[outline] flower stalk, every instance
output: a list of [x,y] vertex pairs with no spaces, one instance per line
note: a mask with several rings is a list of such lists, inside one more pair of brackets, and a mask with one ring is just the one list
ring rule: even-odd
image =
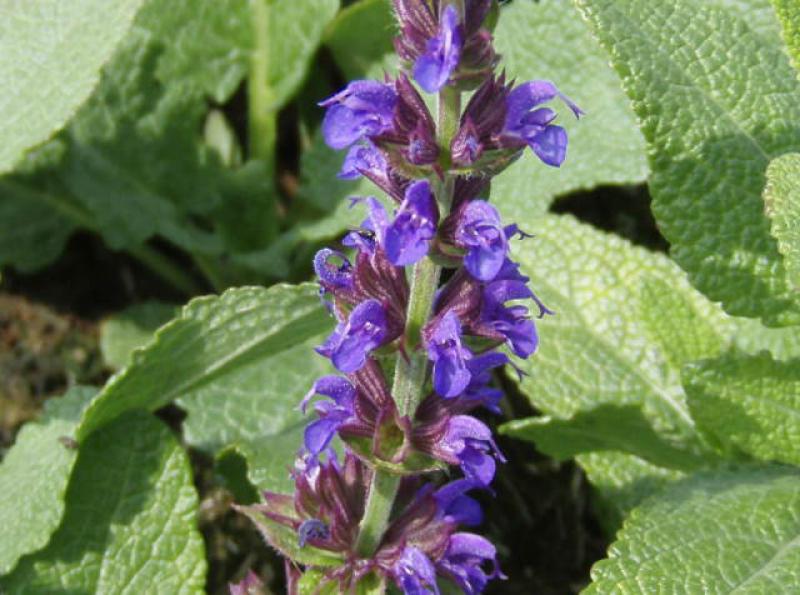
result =
[[[496,0],[392,0],[401,31],[394,44],[406,67],[394,81],[355,81],[319,105],[327,109],[321,130],[329,147],[348,150],[339,178],[367,177],[397,206],[392,214],[376,197],[355,198],[367,211],[366,221],[342,240],[342,250],[322,249],[313,260],[324,301],[338,325],[316,352],[329,359],[340,374],[318,379],[300,405],[303,412],[312,405],[317,418],[306,427],[303,451],[295,466],[295,496],[265,493],[265,504],[241,509],[256,521],[268,541],[291,560],[301,558],[274,527],[290,527],[297,534],[303,560],[326,560],[314,569],[341,592],[355,592],[360,585],[393,583],[407,595],[439,594],[439,583],[448,583],[469,595],[481,593],[490,579],[501,578],[494,546],[481,536],[457,529],[481,524],[482,510],[469,491],[490,488],[498,463],[506,462],[487,425],[469,413],[480,406],[498,414],[502,392],[492,386],[492,370],[511,362],[502,345],[516,357],[529,358],[539,345],[535,324],[521,299],[537,305],[540,317],[550,313],[527,286],[528,280],[509,256],[513,237],[528,237],[513,224],[504,226],[496,209],[483,197],[491,179],[529,146],[547,165],[560,165],[566,153],[566,132],[552,123],[556,113],[539,105],[557,97],[581,112],[548,81],[532,81],[513,89],[493,73],[498,61],[484,23]],[[459,467],[464,477],[441,486],[435,483],[438,473],[451,465]],[[420,91],[437,94],[436,118],[431,115]],[[345,444],[343,463],[330,447],[336,436]],[[476,91],[462,109],[461,96],[467,89]],[[394,353],[393,377],[383,362]],[[329,564],[331,553],[342,562]]]

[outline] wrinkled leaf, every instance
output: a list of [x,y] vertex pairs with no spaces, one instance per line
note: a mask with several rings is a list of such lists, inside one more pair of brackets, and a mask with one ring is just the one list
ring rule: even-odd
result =
[[699,427],[710,434],[728,451],[742,451],[760,459],[778,461],[800,465],[800,360],[781,362],[773,360],[768,354],[746,356],[736,353],[729,353],[717,359],[703,360],[684,369],[684,382],[692,414]]
[[539,450],[561,461],[573,458],[579,454],[591,452],[617,451],[634,455],[660,467],[685,471],[694,470],[703,464],[703,459],[695,454],[675,447],[653,430],[650,424],[643,416],[640,408],[635,406],[618,406],[607,404],[593,409],[579,412],[567,420],[546,416],[513,421],[502,426],[502,433],[534,442]]
[[139,412],[126,415],[90,436],[82,446],[66,496],[66,509],[62,523],[46,548],[21,560],[16,570],[0,583],[9,594],[55,592],[86,593],[204,593],[206,567],[203,540],[196,526],[198,498],[194,488],[188,459],[182,448],[164,425],[147,413]]
[[560,113],[558,123],[567,129],[569,136],[567,159],[561,168],[552,168],[543,164],[528,150],[523,158],[493,182],[493,196],[506,217],[524,227],[533,225],[532,217],[546,211],[556,196],[605,184],[628,184],[643,182],[648,174],[644,140],[638,129],[633,111],[621,85],[619,77],[609,65],[605,52],[597,43],[571,3],[558,0],[546,0],[536,3],[528,1],[515,2],[502,10],[495,34],[496,44],[508,76],[520,82],[535,79],[549,79],[586,111],[586,115],[577,123],[571,113],[556,101],[552,104]]
[[778,240],[778,248],[785,260],[786,267],[795,290],[800,292],[800,153],[793,153],[779,157],[771,162],[767,171],[767,183],[764,193],[764,199],[767,213],[771,220],[772,235]]
[[[202,402],[201,412],[211,402],[222,408],[235,408],[237,383],[249,375],[257,374],[261,383],[276,371],[270,368],[269,359],[318,335],[330,326],[330,318],[320,304],[314,287],[280,285],[267,289],[253,287],[233,289],[219,296],[197,298],[184,307],[179,317],[161,328],[147,348],[135,352],[132,363],[109,382],[85,414],[80,431],[81,438],[129,409],[155,409],[179,398],[190,414],[185,427],[187,439],[207,448],[219,447],[218,437],[230,427],[239,429],[245,418],[229,419],[223,414],[217,418],[212,436],[194,436],[192,414],[197,403]],[[289,409],[285,401],[274,403],[260,401],[257,408],[263,420],[272,416],[278,424]],[[294,405],[304,387],[282,386]],[[295,365],[308,370],[307,360],[296,360]],[[251,408],[243,414],[252,415]]]
[[794,0],[772,0],[776,10],[783,29],[783,36],[796,69],[800,72],[800,5]]
[[331,50],[337,63],[341,68],[348,79],[369,78],[380,79],[384,71],[393,75],[397,68],[398,62],[392,41],[397,31],[397,23],[392,13],[390,0],[362,0],[342,10],[330,25],[324,41]]
[[0,466],[0,522],[3,529],[3,537],[0,541],[0,575],[8,573],[22,556],[36,551],[45,546],[60,523],[65,507],[64,499],[70,475],[78,453],[70,442],[82,410],[97,391],[92,388],[76,387],[62,397],[48,401],[46,411],[42,419],[25,425],[18,434],[15,444],[5,455]]
[[583,593],[592,594],[677,593],[767,593],[776,595],[794,593],[800,581],[800,478],[796,469],[779,467],[753,468],[699,474],[679,483],[653,498],[634,511],[608,552],[610,558],[597,563],[592,570],[593,584]]
[[45,140],[64,126],[97,85],[100,69],[108,61],[128,30],[143,0],[83,0],[64,3],[57,0],[28,0],[23,2],[5,2],[0,9],[0,78],[3,88],[0,111],[4,115],[2,136],[0,140],[0,174],[9,171],[22,157],[25,151]]
[[673,258],[688,272],[693,283],[713,300],[720,300],[731,314],[760,317],[772,324],[791,324],[800,321],[800,306],[793,302],[775,240],[770,236],[761,198],[765,172],[770,159],[798,147],[800,136],[800,86],[782,50],[755,34],[734,11],[706,8],[681,0],[658,4],[642,0],[578,0],[578,4],[608,52],[632,100],[649,146],[653,208],[661,230],[671,245]]

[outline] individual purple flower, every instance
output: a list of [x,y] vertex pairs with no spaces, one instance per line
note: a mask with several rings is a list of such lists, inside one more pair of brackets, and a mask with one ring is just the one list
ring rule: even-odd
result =
[[356,179],[368,173],[375,175],[385,176],[388,169],[388,164],[384,155],[373,143],[366,141],[364,143],[353,145],[349,150],[338,175],[339,179],[350,180]]
[[423,180],[414,183],[407,188],[404,200],[395,215],[395,220],[385,229],[385,249],[390,262],[397,266],[404,266],[413,264],[422,259],[428,253],[429,243],[435,236],[439,217],[437,205],[428,181]]
[[461,326],[457,316],[452,311],[447,314],[436,320],[424,332],[429,360],[433,361],[433,385],[435,390],[439,395],[448,398],[457,396],[463,392],[469,384],[471,376],[466,363],[472,356],[471,352],[461,342]]
[[485,286],[481,317],[481,322],[503,336],[518,357],[527,358],[535,352],[538,346],[538,334],[535,324],[529,317],[527,307],[519,304],[510,306],[505,305],[508,301],[520,299],[531,299],[535,297],[532,291],[523,282],[502,280],[497,280]]
[[418,58],[414,66],[414,78],[427,93],[436,93],[445,85],[458,66],[463,46],[463,34],[457,9],[451,5],[447,5],[442,13],[437,34],[427,41],[425,53]]
[[345,322],[340,322],[334,331],[325,343],[316,349],[322,356],[329,357],[336,368],[345,373],[351,373],[360,369],[365,363],[368,354],[382,345],[388,334],[386,310],[379,301],[372,299],[358,304]]
[[351,288],[353,283],[353,267],[347,258],[343,253],[330,249],[324,248],[315,255],[313,263],[314,270],[320,281],[321,286],[327,291],[333,291],[337,289],[347,288]]
[[330,535],[329,527],[319,519],[307,519],[301,523],[297,530],[298,538],[298,544],[300,548],[304,548],[309,540],[314,539],[328,539]]
[[418,548],[411,546],[406,546],[393,568],[395,581],[403,589],[404,595],[439,595],[436,577],[436,568],[427,556]]
[[466,415],[458,415],[451,418],[441,445],[443,451],[458,460],[460,466],[466,478],[474,480],[487,487],[494,478],[496,467],[495,459],[505,463],[505,459],[495,443],[490,429],[484,424],[473,417]]
[[562,127],[552,124],[557,115],[553,109],[538,106],[555,98],[561,99],[572,111],[579,118],[583,113],[578,106],[558,90],[551,81],[537,80],[524,83],[516,87],[509,93],[506,101],[507,107],[504,129],[504,135],[523,140],[544,163],[557,167],[562,164],[566,156],[567,140],[567,133]]
[[[476,595],[483,592],[489,580],[496,578],[505,578],[497,565],[496,554],[496,548],[486,539],[478,535],[470,533],[454,533],[450,538],[444,557],[437,564],[437,570],[453,579],[466,595]],[[491,563],[492,570],[488,575],[484,570],[486,563]]]
[[477,482],[469,479],[462,479],[448,483],[437,490],[434,495],[438,508],[438,516],[448,522],[468,526],[477,526],[483,522],[483,513],[478,502],[466,494],[466,492],[482,486]]
[[336,376],[325,376],[316,381],[314,385],[301,403],[301,410],[305,413],[306,407],[313,397],[319,395],[328,397],[331,401],[323,401],[315,403],[315,410],[320,418],[313,422],[304,431],[304,444],[308,453],[314,457],[328,448],[332,439],[340,427],[354,415],[354,407],[356,395],[356,389],[350,382],[343,378]]
[[327,109],[322,128],[324,139],[329,146],[335,149],[344,149],[362,139],[383,133],[392,128],[394,109],[397,103],[397,94],[391,85],[369,80],[359,80],[350,83],[345,89],[318,104]]
[[498,273],[502,267],[508,252],[508,240],[498,212],[491,204],[482,200],[474,200],[465,204],[459,215],[459,220],[455,235],[456,244],[465,249],[464,266],[473,277],[481,281],[491,281]]
[[489,386],[491,379],[491,370],[509,363],[509,357],[503,353],[490,351],[474,357],[466,363],[471,376],[470,381],[461,398],[474,403],[478,406],[482,406],[496,414],[501,414],[499,403],[503,395],[503,391]]

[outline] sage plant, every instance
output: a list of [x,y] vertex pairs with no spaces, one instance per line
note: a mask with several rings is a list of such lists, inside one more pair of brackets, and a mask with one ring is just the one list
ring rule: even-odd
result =
[[[360,589],[385,590],[391,583],[408,595],[437,593],[445,580],[468,594],[481,593],[491,579],[503,579],[494,545],[480,535],[462,529],[480,525],[483,511],[471,493],[490,490],[497,464],[505,460],[488,426],[470,413],[481,407],[498,414],[501,391],[491,387],[492,370],[534,354],[539,343],[534,319],[551,313],[537,298],[509,254],[511,240],[528,237],[513,223],[505,223],[488,199],[490,181],[529,147],[546,165],[559,167],[566,157],[566,130],[554,124],[556,112],[545,104],[558,98],[579,117],[580,109],[548,81],[510,82],[500,73],[490,31],[498,6],[491,0],[393,0],[400,31],[394,45],[404,67],[395,79],[355,81],[320,104],[326,111],[322,131],[329,147],[347,151],[340,178],[367,177],[397,204],[392,214],[374,197],[352,198],[353,208],[365,209],[366,221],[343,239],[341,249],[323,249],[313,259],[323,301],[337,322],[334,332],[316,350],[341,373],[317,379],[300,405],[314,413],[293,471],[294,496],[266,492],[262,504],[240,508],[257,523],[267,541],[286,557],[288,588],[294,594],[305,579],[312,592],[355,592]],[[244,593],[259,581],[252,575],[233,591]],[[459,467],[459,478],[442,483],[449,467]],[[423,93],[435,94],[436,114],[431,113]],[[331,445],[338,434],[345,454],[337,455]],[[462,109],[462,95],[472,93]]]

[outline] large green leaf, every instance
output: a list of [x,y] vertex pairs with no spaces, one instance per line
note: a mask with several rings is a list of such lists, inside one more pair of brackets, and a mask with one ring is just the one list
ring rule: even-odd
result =
[[[536,237],[514,246],[514,257],[521,261],[523,271],[530,276],[533,289],[556,314],[539,320],[540,350],[530,359],[520,364],[527,373],[520,385],[534,406],[553,417],[568,418],[603,405],[640,408],[646,423],[664,440],[675,447],[703,457],[709,451],[699,442],[680,381],[680,366],[694,358],[716,356],[732,335],[730,319],[689,285],[684,273],[666,257],[638,248],[625,241],[576,222],[570,217],[549,216],[544,217],[530,230]],[[625,489],[625,473],[604,461],[617,460],[617,454],[597,453],[590,458],[578,457],[595,485],[611,484],[617,492],[614,501],[628,504],[637,500],[618,495]],[[643,483],[641,469],[652,470],[652,465],[638,465],[627,486],[638,498],[643,492],[637,487]],[[623,479],[611,483],[610,470]],[[659,323],[665,315],[669,324]]]
[[800,84],[781,49],[754,32],[734,11],[701,7],[683,0],[656,3],[643,0],[576,0],[612,59],[632,100],[649,146],[654,213],[678,263],[688,271],[693,283],[714,300],[719,300],[732,314],[761,317],[772,324],[789,324],[800,321],[800,307],[792,298],[783,263],[763,212],[761,196],[766,168],[770,159],[800,146]]
[[792,153],[779,157],[771,162],[767,171],[767,183],[764,193],[764,199],[767,213],[771,220],[771,232],[778,242],[778,249],[784,257],[788,273],[795,289],[800,290],[800,153]]
[[164,425],[146,412],[129,413],[95,433],[82,446],[66,496],[66,511],[61,525],[46,548],[22,559],[14,572],[0,583],[8,593],[203,593],[206,569],[203,541],[196,524],[198,498],[194,488],[188,459],[182,448]]
[[175,316],[178,310],[176,306],[154,301],[150,301],[134,305],[104,321],[100,328],[100,348],[105,364],[115,369],[124,368],[130,361],[134,350],[147,344],[152,338],[156,330]]
[[57,0],[31,0],[24,2],[5,2],[0,7],[0,77],[4,91],[0,100],[0,111],[4,116],[3,131],[0,137],[0,174],[9,171],[29,148],[42,142],[65,125],[82,103],[89,97],[97,83],[100,71],[128,30],[143,0],[83,0],[64,3]]
[[[320,304],[314,286],[294,286],[280,285],[267,289],[253,287],[230,290],[220,296],[198,298],[190,302],[176,319],[161,328],[148,346],[135,352],[132,363],[110,381],[85,413],[78,433],[80,439],[124,412],[134,408],[155,409],[179,398],[190,414],[185,427],[187,439],[207,448],[219,446],[228,425],[237,428],[245,423],[259,424],[246,418],[253,415],[253,394],[259,382],[270,383],[270,359],[318,335],[330,327],[331,319]],[[237,419],[228,419],[224,413],[212,424],[201,419],[196,426],[192,415],[205,416],[205,407],[210,407],[212,402],[223,411],[236,401],[239,381],[247,388],[248,404]],[[298,391],[307,390],[306,386],[281,387],[290,398],[279,403],[261,402],[256,408],[262,420],[273,415],[272,423],[279,424],[281,419],[297,401]],[[293,362],[294,366],[313,371],[305,358]],[[202,430],[194,434],[195,426]]]
[[605,184],[625,184],[642,182],[648,177],[644,140],[638,129],[633,111],[623,91],[619,77],[610,67],[604,51],[597,43],[571,3],[558,0],[544,0],[537,3],[527,1],[515,2],[502,10],[495,34],[497,49],[503,57],[508,76],[520,82],[533,79],[550,79],[588,113],[578,123],[568,110],[554,104],[560,111],[559,123],[568,129],[569,141],[567,160],[560,169],[544,166],[530,151],[507,171],[493,182],[493,193],[501,210],[511,220],[530,225],[531,217],[544,212],[556,196]]
[[43,418],[22,428],[13,447],[9,450],[0,466],[0,493],[4,494],[0,502],[0,524],[3,528],[3,538],[0,542],[0,575],[8,573],[22,556],[36,551],[45,546],[60,523],[65,507],[64,499],[70,475],[78,453],[69,441],[73,434],[82,409],[96,393],[96,389],[79,387],[71,390],[63,397],[49,401]]
[[703,360],[684,369],[684,381],[692,414],[699,427],[710,434],[725,450],[742,451],[758,458],[800,465],[800,360],[777,362],[765,353],[753,357],[735,353],[729,353],[717,359]]
[[570,459],[581,453],[613,451],[632,454],[660,467],[685,471],[691,471],[701,466],[704,461],[702,457],[676,447],[655,432],[638,406],[618,406],[606,404],[593,409],[579,412],[567,420],[545,416],[513,421],[502,426],[502,433],[534,442],[539,450],[561,461]]
[[772,0],[779,17],[783,30],[783,35],[793,61],[796,68],[800,71],[800,5],[794,0]]
[[648,501],[632,513],[609,552],[609,559],[597,563],[592,570],[593,584],[584,592],[589,594],[690,593],[740,593],[774,595],[796,593],[800,578],[800,476],[796,469],[777,467],[747,468],[700,474],[678,484]]

